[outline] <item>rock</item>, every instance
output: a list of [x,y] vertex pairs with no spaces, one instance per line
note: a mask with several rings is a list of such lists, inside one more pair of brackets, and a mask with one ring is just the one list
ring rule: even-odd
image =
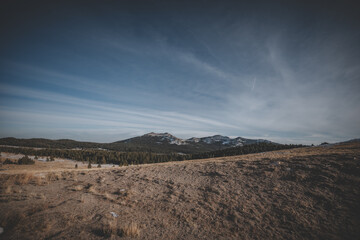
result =
[[119,216],[114,212],[110,212],[110,213],[113,217],[117,218]]
[[282,163],[279,161],[274,162],[270,163],[271,166],[278,166]]

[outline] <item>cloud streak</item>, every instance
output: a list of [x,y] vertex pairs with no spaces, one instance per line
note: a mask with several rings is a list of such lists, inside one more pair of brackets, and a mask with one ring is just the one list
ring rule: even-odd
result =
[[63,15],[67,8],[59,8],[57,13],[47,13],[37,9],[23,16],[25,22],[37,24],[33,19],[37,13],[52,24],[26,31],[26,26],[9,16],[8,21],[17,31],[4,28],[5,33],[0,46],[2,54],[0,65],[0,136],[67,138],[109,142],[153,131],[170,132],[181,137],[204,136],[212,134],[265,138],[282,142],[317,143],[324,141],[336,141],[359,137],[358,119],[360,119],[359,94],[360,57],[358,44],[360,37],[347,21],[356,22],[351,14],[343,18],[336,14],[321,8],[310,11],[302,6],[267,4],[256,6],[244,3],[209,4],[205,7],[194,5],[192,12],[181,4],[149,6],[149,10],[156,10],[157,14],[148,14],[145,10],[139,18],[137,6],[120,3],[104,9],[98,15],[75,4],[72,9],[82,15],[81,21],[74,15],[68,15],[66,21],[58,21],[56,14]]

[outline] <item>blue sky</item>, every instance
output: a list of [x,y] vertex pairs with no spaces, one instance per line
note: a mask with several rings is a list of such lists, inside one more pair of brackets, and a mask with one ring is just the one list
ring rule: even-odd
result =
[[183,138],[208,136],[216,134],[254,138],[263,138],[284,143],[319,143],[323,141],[333,142],[360,137],[360,45],[359,18],[352,3],[327,4],[266,1],[237,3],[238,1],[62,1],[57,3],[46,1],[1,1],[0,76],[0,137],[14,136],[24,138],[41,137],[53,139],[67,138],[87,141],[110,142],[140,135],[149,132],[168,132]]

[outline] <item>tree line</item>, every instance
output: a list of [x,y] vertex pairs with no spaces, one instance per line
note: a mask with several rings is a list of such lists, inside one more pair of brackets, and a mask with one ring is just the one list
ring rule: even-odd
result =
[[235,147],[219,150],[208,152],[196,154],[193,154],[192,157],[194,159],[201,159],[205,158],[222,157],[240,155],[255,153],[265,152],[272,151],[287,149],[297,148],[301,147],[305,147],[304,145],[286,144],[269,143],[265,142],[259,142],[261,143],[257,143],[241,146]]
[[123,166],[138,164],[157,163],[173,161],[180,161],[194,159],[198,159],[230,156],[247,154],[294,148],[303,147],[305,145],[296,145],[290,144],[290,145],[270,143],[256,143],[253,144],[214,151],[195,154],[178,154],[174,153],[168,154],[161,154],[149,152],[122,152],[106,150],[80,150],[58,149],[50,149],[52,148],[40,149],[15,147],[0,147],[0,152],[5,152],[35,156],[35,160],[39,157],[52,159],[56,157],[91,163],[104,164],[115,164]]
[[181,161],[186,159],[189,157],[187,155],[175,154],[159,154],[148,152],[123,152],[100,150],[79,150],[57,149],[46,148],[46,149],[23,148],[5,147],[0,147],[0,152],[7,152],[11,153],[18,154],[30,155],[43,158],[50,156],[50,158],[55,158],[53,157],[69,159],[78,161],[94,163],[101,164],[116,164],[124,166],[135,164],[158,163],[162,162],[175,161]]

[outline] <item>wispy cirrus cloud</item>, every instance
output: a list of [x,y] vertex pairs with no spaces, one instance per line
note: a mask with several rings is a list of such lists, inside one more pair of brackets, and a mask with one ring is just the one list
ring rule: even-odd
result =
[[[357,126],[360,113],[358,105],[360,101],[359,92],[360,57],[357,44],[360,39],[354,28],[357,17],[329,9],[288,3],[283,5],[266,3],[259,5],[240,3],[207,4],[207,6],[192,4],[192,10],[188,11],[182,4],[160,4],[148,7],[151,14],[141,11],[141,18],[136,6],[120,3],[103,8],[96,17],[91,10],[75,5],[71,8],[75,15],[69,15],[60,22],[67,8],[60,7],[56,13],[48,13],[36,8],[22,16],[26,21],[15,21],[9,14],[8,21],[16,26],[14,31],[4,28],[5,36],[1,38],[0,85],[0,136],[32,137],[47,136],[106,141],[122,139],[152,131],[167,131],[183,137],[202,136],[213,134],[265,138],[282,142],[318,143],[322,141],[335,141],[358,137],[360,133]],[[53,24],[37,27],[36,16],[40,16]],[[25,22],[33,23],[34,28],[29,29]]]

